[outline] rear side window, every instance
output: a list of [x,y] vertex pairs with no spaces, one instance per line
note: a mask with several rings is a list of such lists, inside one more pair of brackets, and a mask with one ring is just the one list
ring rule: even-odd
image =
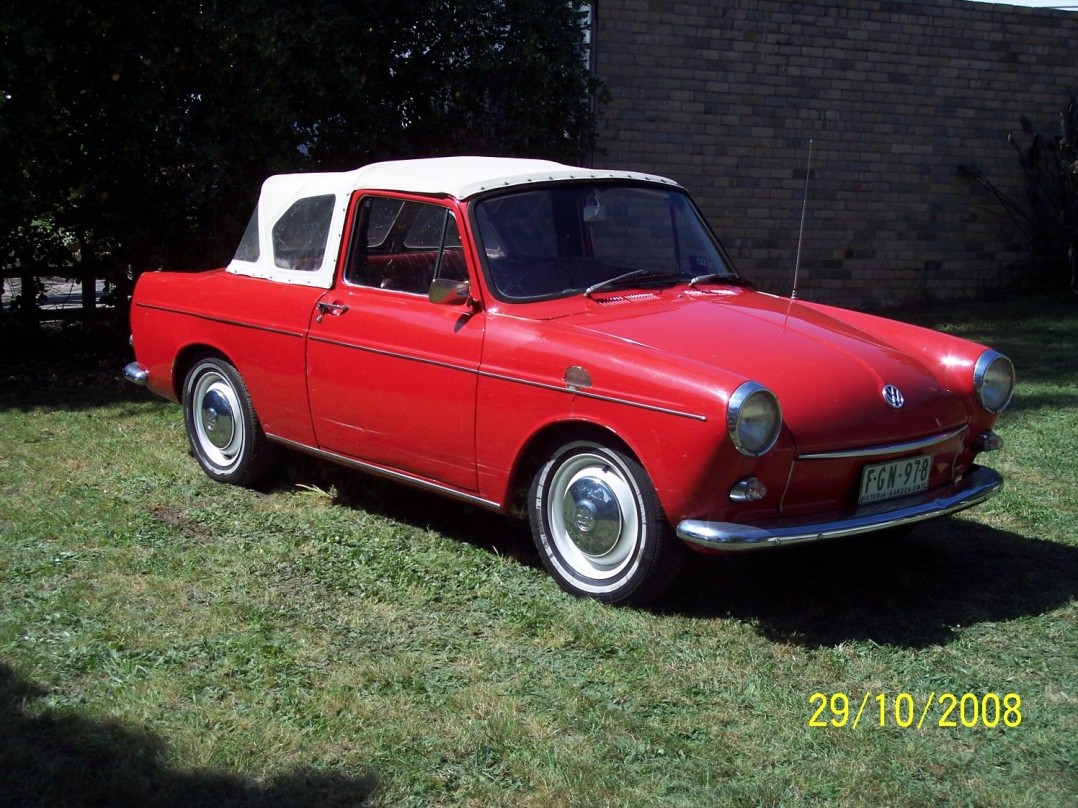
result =
[[275,266],[285,269],[312,272],[321,268],[325,251],[335,204],[335,196],[330,194],[297,200],[275,223],[272,230],[273,257]]
[[240,244],[234,257],[236,261],[257,262],[260,254],[259,242],[258,219],[258,212],[257,206],[250,219]]

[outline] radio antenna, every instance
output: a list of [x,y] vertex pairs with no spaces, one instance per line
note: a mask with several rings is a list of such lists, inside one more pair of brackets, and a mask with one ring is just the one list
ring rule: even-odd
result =
[[805,221],[812,161],[813,141],[811,138],[809,144],[808,162],[806,172],[805,187],[801,217],[797,251],[795,263],[794,278],[791,294],[791,300],[797,300],[797,292],[799,269],[802,251],[804,227]]

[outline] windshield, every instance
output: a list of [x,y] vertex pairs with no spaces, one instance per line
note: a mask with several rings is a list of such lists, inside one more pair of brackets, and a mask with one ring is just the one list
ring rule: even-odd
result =
[[531,300],[616,288],[668,285],[718,277],[736,281],[738,277],[686,194],[679,189],[631,184],[576,184],[551,186],[480,199],[475,206],[475,216],[489,278],[497,295],[508,300]]

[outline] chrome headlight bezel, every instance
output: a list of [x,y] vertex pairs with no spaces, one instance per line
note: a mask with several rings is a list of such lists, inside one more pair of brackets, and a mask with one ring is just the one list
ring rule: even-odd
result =
[[978,401],[985,410],[994,414],[999,414],[1006,408],[1012,399],[1015,382],[1015,374],[1013,365],[1007,357],[994,350],[986,350],[978,359],[974,367],[973,382]]
[[774,393],[757,382],[749,381],[740,385],[730,397],[727,412],[727,428],[732,442],[739,452],[749,457],[758,457],[768,452],[775,444],[781,431],[782,417],[780,404]]

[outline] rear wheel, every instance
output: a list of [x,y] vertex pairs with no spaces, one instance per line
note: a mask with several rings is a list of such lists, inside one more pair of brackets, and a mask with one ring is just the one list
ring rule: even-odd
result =
[[610,603],[641,605],[657,598],[671,583],[681,565],[684,547],[669,525],[650,480],[640,464],[627,453],[594,442],[582,441],[563,445],[537,472],[530,489],[529,506],[533,536],[545,567],[566,591]]
[[237,370],[227,361],[214,357],[199,360],[187,374],[183,391],[183,403],[186,431],[193,453],[207,475],[216,481],[252,487],[265,480],[274,465],[275,447],[266,439],[255,413],[247,388]]

